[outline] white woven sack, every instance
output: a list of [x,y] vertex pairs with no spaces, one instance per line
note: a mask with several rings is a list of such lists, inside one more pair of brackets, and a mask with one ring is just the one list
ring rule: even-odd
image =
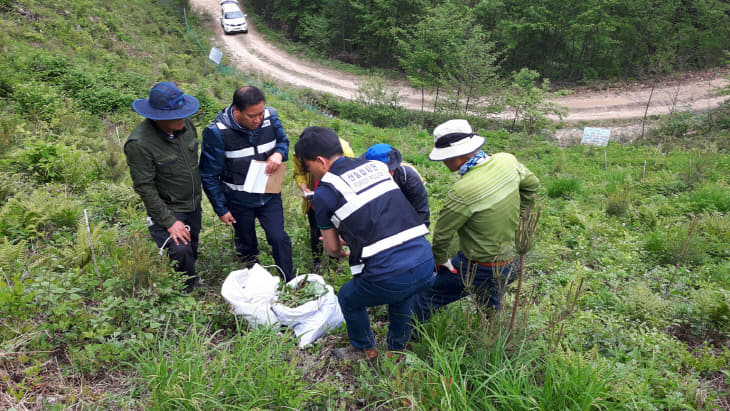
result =
[[302,349],[341,324],[344,320],[337,298],[332,287],[326,284],[323,278],[316,274],[298,275],[287,283],[287,287],[295,287],[306,277],[308,282],[316,281],[324,285],[328,290],[326,294],[313,301],[308,302],[296,307],[290,307],[277,303],[272,304],[272,309],[281,324],[291,327],[294,331],[296,336],[300,338],[298,346]]
[[232,307],[234,313],[243,317],[252,328],[261,325],[273,325],[277,324],[276,316],[271,309],[271,305],[277,293],[278,285],[280,280],[278,276],[273,276],[257,263],[252,268],[233,271],[228,275],[221,287],[221,295]]

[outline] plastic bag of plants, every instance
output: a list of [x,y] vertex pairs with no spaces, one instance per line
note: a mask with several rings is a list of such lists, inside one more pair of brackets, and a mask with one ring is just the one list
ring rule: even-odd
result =
[[261,325],[274,325],[278,323],[276,316],[271,309],[272,303],[275,299],[280,282],[279,277],[272,275],[265,269],[256,263],[252,268],[233,271],[228,275],[221,287],[221,294],[230,305],[234,314],[240,315],[253,327]]
[[299,343],[300,349],[305,347],[341,324],[344,320],[337,298],[332,287],[327,284],[321,276],[314,274],[299,275],[279,288],[276,300],[271,307],[279,323],[291,327],[294,331],[296,336],[300,338]]

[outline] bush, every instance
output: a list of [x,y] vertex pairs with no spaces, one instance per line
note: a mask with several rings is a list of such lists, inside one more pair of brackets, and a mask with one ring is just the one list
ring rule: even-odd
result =
[[[730,260],[730,247],[727,246],[730,244],[730,215],[718,215],[710,215],[704,218],[702,230],[707,237],[708,248],[706,249],[707,254],[715,258],[719,262]],[[718,266],[718,271],[720,271]]]
[[657,137],[680,138],[685,137],[691,133],[695,133],[699,125],[698,116],[691,112],[682,112],[680,113],[676,113],[662,120],[659,127],[656,131]]
[[711,284],[704,284],[701,288],[692,292],[690,297],[694,306],[693,310],[694,320],[698,321],[700,325],[707,327],[718,332],[730,332],[730,292]]
[[48,142],[35,142],[27,145],[26,148],[18,153],[14,162],[20,172],[24,167],[29,174],[36,178],[38,182],[43,183],[61,180],[62,165],[58,149],[56,145]]
[[12,97],[19,112],[25,114],[32,119],[47,121],[51,121],[59,104],[63,104],[64,99],[55,88],[44,83],[30,82],[15,85]]
[[50,194],[44,191],[35,191],[25,197],[13,197],[5,203],[0,211],[0,233],[15,242],[27,239],[37,239],[46,237],[58,230],[63,229],[68,230],[76,226],[76,222],[80,214],[80,204],[76,199],[66,198],[61,194]]

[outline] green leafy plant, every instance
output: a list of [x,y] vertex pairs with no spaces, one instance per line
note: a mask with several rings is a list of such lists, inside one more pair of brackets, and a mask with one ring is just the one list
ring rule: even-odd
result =
[[665,232],[658,230],[653,231],[647,238],[644,245],[650,259],[655,261],[660,264],[674,265],[678,266],[683,265],[687,265],[692,266],[701,264],[705,258],[705,254],[706,244],[698,231],[700,224],[699,219],[693,219],[688,224],[670,229]]
[[25,149],[19,153],[15,162],[16,165],[22,165],[27,168],[28,173],[37,178],[41,183],[61,180],[62,172],[62,165],[58,148],[55,144],[44,142],[38,142],[27,145]]
[[285,283],[279,288],[279,292],[277,296],[277,302],[289,307],[297,307],[306,303],[317,299],[327,293],[327,289],[324,284],[317,281],[308,281],[308,275],[305,275],[303,279],[295,286],[291,286]]
[[726,213],[730,212],[730,187],[715,183],[711,183],[702,187],[691,195],[689,199],[691,210],[695,212],[701,212],[705,211],[710,212],[718,211],[722,213]]
[[632,319],[647,323],[651,326],[660,328],[668,324],[668,317],[671,307],[670,302],[653,292],[646,283],[640,282],[630,287],[627,293],[622,299],[622,303],[618,308],[621,313]]
[[688,325],[697,335],[701,337],[709,335],[715,338],[714,335],[721,334],[730,335],[730,291],[720,288],[712,284],[704,283],[699,288],[694,290],[690,293],[689,300],[686,304],[680,305],[677,309],[677,314],[682,322]]

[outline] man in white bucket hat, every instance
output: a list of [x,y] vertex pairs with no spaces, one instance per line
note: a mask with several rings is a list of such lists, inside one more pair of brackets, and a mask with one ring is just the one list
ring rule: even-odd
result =
[[[432,161],[441,161],[452,171],[458,172],[462,177],[449,190],[435,225],[432,243],[432,249],[437,269],[436,279],[432,286],[414,297],[414,313],[421,322],[427,320],[433,311],[467,295],[467,284],[475,290],[480,304],[498,310],[501,305],[499,290],[515,275],[509,276],[513,260],[508,258],[510,250],[514,243],[515,230],[521,213],[531,204],[540,184],[538,178],[509,153],[486,154],[481,148],[486,139],[474,133],[469,123],[462,119],[453,119],[434,128],[434,147],[429,156]],[[455,256],[448,255],[449,245],[455,233],[459,238],[459,250]]]

